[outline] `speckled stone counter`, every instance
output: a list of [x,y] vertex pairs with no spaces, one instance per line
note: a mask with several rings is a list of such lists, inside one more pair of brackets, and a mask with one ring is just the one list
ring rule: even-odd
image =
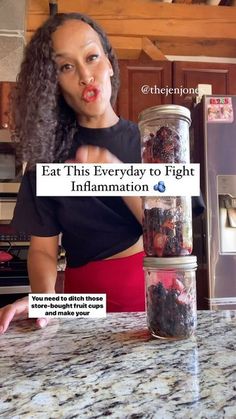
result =
[[167,341],[151,338],[146,328],[146,321],[144,313],[109,314],[106,319],[73,319],[53,320],[47,328],[35,331],[32,319],[13,323],[5,335],[0,336],[1,353],[0,358],[0,417],[6,419],[53,418],[133,418],[155,418],[159,419],[178,418],[236,418],[236,311],[208,312],[198,312],[198,327],[196,337],[185,341]]

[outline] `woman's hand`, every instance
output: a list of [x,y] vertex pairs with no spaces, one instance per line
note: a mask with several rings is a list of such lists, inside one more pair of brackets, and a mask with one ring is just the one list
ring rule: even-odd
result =
[[74,159],[67,162],[84,163],[121,163],[121,161],[115,156],[107,150],[107,149],[95,146],[87,145],[78,148]]
[[[79,147],[76,153],[74,160],[70,160],[70,162],[81,163],[122,163],[120,160],[106,149],[95,146],[87,145]],[[142,209],[142,202],[140,197],[132,196],[122,196],[122,198],[130,210],[139,222],[141,225],[142,223],[143,214]]]
[[[24,298],[17,300],[13,303],[6,306],[0,309],[0,334],[3,334],[7,330],[9,325],[11,321],[28,314],[28,297],[24,297]],[[36,319],[36,325],[41,328],[45,327],[48,324],[49,320],[48,318],[38,318],[40,319]]]

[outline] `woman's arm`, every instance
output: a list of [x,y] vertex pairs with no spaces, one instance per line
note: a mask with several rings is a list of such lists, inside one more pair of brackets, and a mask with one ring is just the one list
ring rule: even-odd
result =
[[[58,236],[48,237],[40,237],[32,236],[30,246],[28,253],[28,270],[32,293],[55,293],[55,286],[57,275],[57,266],[58,244]],[[4,333],[7,329],[12,320],[14,320],[23,315],[27,315],[28,311],[28,297],[25,297],[14,302],[0,309],[0,334]],[[48,323],[50,318],[39,318],[35,320],[38,327],[45,327]]]
[[32,236],[31,239],[30,246],[28,254],[28,271],[31,287],[32,293],[54,293],[57,276],[57,268],[58,246],[58,236],[46,237],[40,237]]

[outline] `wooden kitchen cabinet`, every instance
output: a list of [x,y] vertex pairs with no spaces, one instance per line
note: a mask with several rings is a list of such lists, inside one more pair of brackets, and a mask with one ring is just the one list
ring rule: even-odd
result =
[[9,99],[10,94],[16,83],[14,82],[0,82],[0,129],[7,129],[9,128],[9,124],[10,104],[10,97]]
[[[221,95],[236,94],[236,64],[220,63],[187,62],[155,61],[143,57],[137,60],[119,60],[121,84],[115,109],[119,115],[131,120],[137,122],[139,113],[144,109],[152,106],[164,104],[176,104],[188,107],[189,109],[193,109],[196,99],[196,94],[192,93],[181,92],[181,88],[196,89],[199,84],[212,84],[212,93]],[[165,93],[150,93],[146,94],[142,93],[142,86],[147,86],[160,89],[163,88],[178,88],[180,92],[171,93],[166,96]]]
[[[172,95],[159,94],[154,90],[156,85],[156,90],[162,87],[171,86],[172,84],[172,63],[168,61],[153,61],[145,58],[138,60],[119,60],[120,72],[120,77],[121,83],[116,106],[116,110],[119,115],[127,119],[137,122],[139,113],[144,109],[148,107],[169,103],[172,103]],[[146,94],[142,92],[143,85],[152,88],[152,94],[150,91]]]
[[[172,75],[173,73],[173,87],[193,89],[197,88],[198,84],[212,84],[212,94],[227,95],[231,94],[232,95],[236,94],[236,64],[219,63],[186,62],[183,61],[179,62],[173,62]],[[195,94],[184,93],[183,95],[177,94],[173,94],[173,103],[191,108],[194,106],[195,100]]]

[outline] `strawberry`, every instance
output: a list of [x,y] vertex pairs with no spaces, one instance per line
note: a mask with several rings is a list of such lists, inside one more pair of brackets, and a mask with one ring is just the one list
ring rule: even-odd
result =
[[165,246],[167,241],[167,235],[161,233],[157,233],[154,237],[154,241],[153,243],[155,251],[157,255],[157,256],[162,257],[164,253]]
[[172,230],[175,228],[175,223],[169,219],[168,219],[166,220],[165,220],[162,226],[162,227],[166,227]]
[[180,292],[181,293],[183,292],[185,288],[183,284],[179,279],[175,277],[173,280],[171,287],[171,288],[176,290]]

